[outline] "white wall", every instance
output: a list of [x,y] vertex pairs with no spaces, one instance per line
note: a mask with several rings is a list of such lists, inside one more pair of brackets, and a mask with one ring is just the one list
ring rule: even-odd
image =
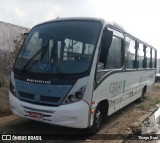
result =
[[5,50],[14,51],[15,47],[14,39],[15,40],[17,40],[18,37],[20,37],[20,33],[22,34],[30,30],[27,28],[15,25],[3,22],[0,21],[0,48],[1,50]]

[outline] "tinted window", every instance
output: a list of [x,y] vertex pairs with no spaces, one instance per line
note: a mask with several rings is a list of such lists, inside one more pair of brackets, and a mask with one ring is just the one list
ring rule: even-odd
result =
[[122,50],[121,45],[122,47],[121,41],[122,43],[121,38],[114,36],[113,36],[111,45],[109,49],[107,60],[106,68],[109,69],[117,69],[121,68],[121,60],[122,62],[121,53],[121,48]]
[[20,51],[17,59],[15,65],[15,69],[22,70],[26,69],[25,71],[40,73],[45,73],[56,74],[60,72],[65,73],[81,73],[87,70],[91,64],[94,55],[94,51],[100,32],[102,26],[100,22],[88,21],[58,21],[60,22],[55,22],[39,25],[33,28],[30,33],[27,37]]
[[156,62],[155,50],[153,48],[152,51],[152,68],[156,68],[155,64]]
[[151,49],[152,48],[148,47],[146,49],[146,68],[151,68]]
[[[65,46],[63,56],[63,60],[68,61],[66,60],[70,61],[68,60],[72,61],[76,60],[76,58],[80,59],[81,58],[83,57],[84,58],[90,57],[91,58],[93,53],[94,47],[94,45],[86,43],[85,44],[79,41],[74,40],[70,39],[65,39]],[[76,55],[78,56],[79,54],[79,56],[80,57],[76,57]]]
[[138,54],[138,68],[143,68],[144,56],[144,49],[143,44],[139,43]]
[[127,65],[126,64],[127,69],[131,69],[135,68],[134,64],[135,66],[135,51],[136,53],[135,46],[135,41],[128,37],[126,37],[126,53],[125,51],[126,55]]

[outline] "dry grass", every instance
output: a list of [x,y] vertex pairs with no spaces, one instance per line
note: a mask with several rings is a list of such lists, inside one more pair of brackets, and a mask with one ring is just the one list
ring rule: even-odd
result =
[[152,109],[150,108],[157,106],[155,105],[160,104],[160,83],[156,83],[154,86],[153,91],[152,89],[149,93],[145,94],[145,101],[144,102],[137,105],[136,107],[141,110],[147,110]]

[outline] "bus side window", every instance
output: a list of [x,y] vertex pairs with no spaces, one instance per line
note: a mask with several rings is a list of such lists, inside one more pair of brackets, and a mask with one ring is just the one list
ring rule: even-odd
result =
[[136,47],[135,41],[130,38],[131,37],[126,37],[126,47],[125,51],[126,55],[126,61],[127,59],[126,64],[126,68],[129,69],[135,69],[136,68],[135,63],[135,58],[136,50],[135,45]]
[[146,68],[151,68],[151,49],[152,48],[148,47],[146,49]]
[[156,50],[152,49],[152,68],[156,68],[155,64],[156,60],[155,55],[155,51]]
[[97,83],[106,73],[106,71],[104,70],[106,67],[105,68],[107,59],[109,49],[112,41],[113,31],[111,31],[106,28],[105,28],[103,32],[103,34],[101,42],[100,52],[99,56],[99,60],[97,64],[97,68],[96,79]]
[[112,38],[112,42],[110,47],[109,49],[106,65],[106,69],[120,69],[122,64],[122,55],[121,57],[122,53],[121,55],[122,51],[122,42],[121,38],[117,37],[118,36],[113,36]]
[[[108,54],[109,49],[112,41],[113,32],[108,30],[106,29],[108,28],[105,28],[103,33],[103,37],[101,43],[101,49],[99,57],[99,60],[98,67],[103,67],[105,68],[106,66],[106,62]],[[103,66],[102,65],[103,63]]]
[[138,68],[142,69],[143,67],[144,54],[143,45],[142,43],[139,43],[138,54],[138,62],[139,64]]

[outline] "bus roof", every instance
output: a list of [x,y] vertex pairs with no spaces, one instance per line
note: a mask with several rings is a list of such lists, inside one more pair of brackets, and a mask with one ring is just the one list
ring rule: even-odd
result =
[[57,19],[52,20],[48,21],[38,24],[39,25],[53,22],[60,21],[65,21],[76,20],[80,20],[91,21],[95,21],[103,23],[106,21],[104,20],[99,18],[89,17],[75,17],[63,18],[57,17]]

